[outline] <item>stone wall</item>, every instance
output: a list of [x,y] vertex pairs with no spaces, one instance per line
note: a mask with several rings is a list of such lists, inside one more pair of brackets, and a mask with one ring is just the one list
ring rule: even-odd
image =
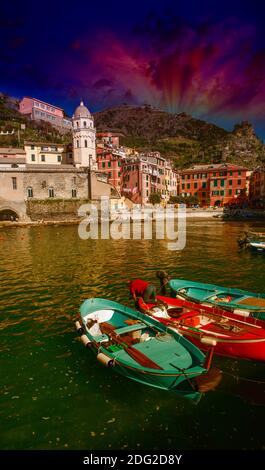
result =
[[27,170],[24,174],[24,193],[27,198],[27,188],[32,188],[33,192],[33,199],[45,199],[49,198],[49,188],[53,188],[55,198],[64,199],[72,199],[72,190],[76,190],[76,197],[79,199],[88,198],[88,184],[87,173],[75,170],[61,170],[51,171],[45,170],[33,170],[31,171]]
[[27,214],[29,218],[33,221],[51,221],[49,220],[58,221],[62,221],[79,220],[78,215],[78,209],[82,204],[86,204],[90,201],[86,199],[75,199],[69,200],[61,199],[35,200],[31,199],[26,202]]

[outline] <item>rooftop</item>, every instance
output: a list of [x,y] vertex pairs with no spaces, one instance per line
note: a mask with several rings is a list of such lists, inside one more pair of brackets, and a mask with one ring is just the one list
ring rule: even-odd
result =
[[53,146],[58,146],[56,147],[60,146],[64,147],[66,145],[62,143],[48,142],[42,142],[26,141],[25,139],[24,144],[25,145],[29,145],[44,146],[48,147]]
[[190,168],[180,170],[180,173],[185,173],[202,171],[221,170],[246,170],[248,169],[242,166],[228,163],[224,163],[222,164],[211,164],[199,165],[195,165]]
[[22,157],[20,158],[10,158],[6,159],[6,158],[0,156],[0,164],[24,164],[26,163],[26,159]]
[[11,155],[20,154],[24,154],[26,153],[24,149],[11,147],[0,147],[0,154]]
[[33,100],[46,105],[60,110],[63,111],[63,109],[57,106],[43,101],[39,99],[28,96],[26,96],[22,99],[27,98]]

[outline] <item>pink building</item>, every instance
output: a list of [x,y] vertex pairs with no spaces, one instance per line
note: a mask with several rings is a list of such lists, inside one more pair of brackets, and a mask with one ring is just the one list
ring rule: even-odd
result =
[[149,157],[141,156],[139,157],[133,157],[126,159],[122,165],[122,194],[131,199],[134,203],[143,205],[148,203],[150,193],[157,192],[157,180],[159,175],[157,165],[156,157]]
[[55,126],[62,128],[72,130],[72,122],[70,118],[65,117],[63,109],[34,98],[28,97],[24,97],[20,103],[19,107],[20,113],[29,116],[33,120],[43,120],[50,123]]
[[152,193],[159,193],[161,197],[161,202],[165,203],[169,202],[171,196],[176,196],[178,189],[178,176],[177,171],[172,168],[171,162],[160,156],[159,152],[151,152],[146,155],[133,156],[125,160],[122,165],[122,182],[121,191],[123,195],[131,199],[134,203],[143,205],[149,202],[149,198]]

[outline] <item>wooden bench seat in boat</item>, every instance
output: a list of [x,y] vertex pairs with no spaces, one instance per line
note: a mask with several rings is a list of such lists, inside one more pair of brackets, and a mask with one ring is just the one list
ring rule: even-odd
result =
[[115,328],[115,333],[119,335],[144,329],[145,328],[147,328],[147,325],[144,323],[135,323],[137,324],[130,325],[116,329]]

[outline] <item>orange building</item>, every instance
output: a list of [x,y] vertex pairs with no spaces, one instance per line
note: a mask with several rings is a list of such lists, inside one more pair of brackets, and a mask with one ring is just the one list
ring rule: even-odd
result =
[[256,207],[262,207],[262,209],[265,205],[265,166],[260,166],[254,170],[250,178],[249,197],[250,200],[252,205]]
[[246,177],[247,169],[241,166],[227,163],[222,164],[199,165],[180,171],[179,193],[183,196],[197,196],[199,200],[200,205],[205,206],[222,206],[235,200],[241,195],[246,193]]

